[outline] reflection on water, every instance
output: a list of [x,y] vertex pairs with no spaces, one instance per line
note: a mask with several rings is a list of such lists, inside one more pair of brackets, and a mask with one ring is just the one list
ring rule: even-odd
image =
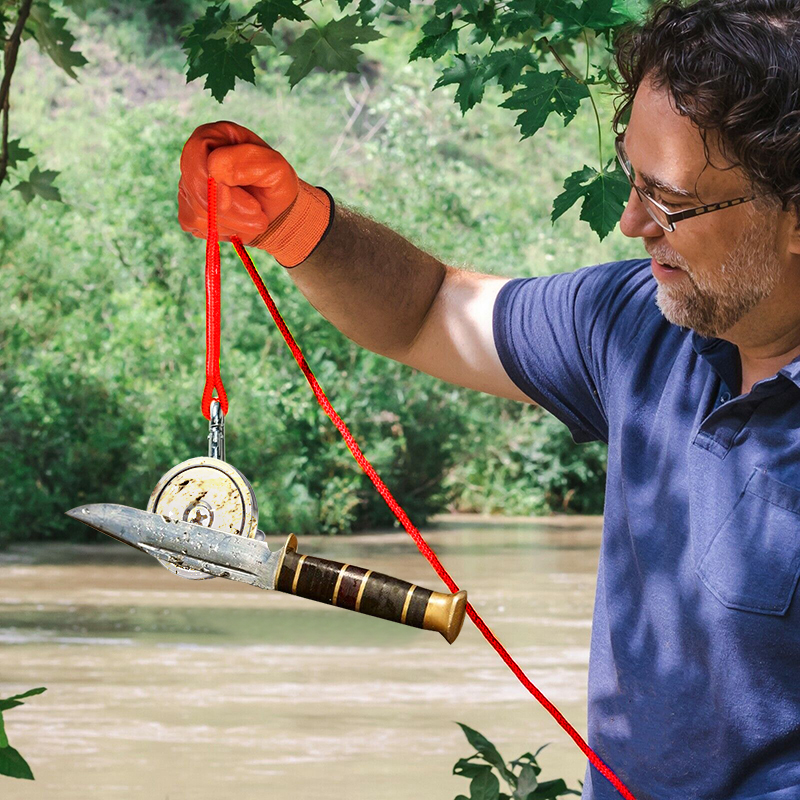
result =
[[[541,757],[544,777],[565,777],[573,788],[583,776],[585,757],[518,682],[469,621],[452,647],[441,636],[225,580],[189,581],[174,576],[149,557],[111,541],[93,546],[22,546],[0,554],[0,697],[43,684],[49,691],[4,715],[11,743],[25,755],[35,772],[35,783],[0,778],[2,800],[224,799],[449,800],[469,788],[466,780],[451,775],[455,760],[473,753],[454,720],[484,732],[508,759],[552,741]],[[486,621],[540,689],[585,733],[586,672],[601,522],[592,518],[490,522],[461,517],[446,519],[425,532],[426,539]],[[440,581],[405,532],[342,538],[301,537],[299,551],[371,568],[441,591]]]

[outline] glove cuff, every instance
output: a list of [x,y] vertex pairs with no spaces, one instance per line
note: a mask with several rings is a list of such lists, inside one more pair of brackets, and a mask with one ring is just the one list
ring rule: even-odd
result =
[[252,240],[247,245],[267,251],[284,267],[291,268],[303,262],[326,236],[332,225],[335,211],[335,205],[332,197],[323,187],[315,187],[299,179],[299,192],[294,202],[271,223],[267,229]]

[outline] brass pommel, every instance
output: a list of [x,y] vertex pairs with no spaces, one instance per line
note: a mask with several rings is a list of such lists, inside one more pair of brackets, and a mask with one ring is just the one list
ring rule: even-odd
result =
[[422,627],[425,629],[439,631],[449,643],[453,643],[461,631],[464,621],[466,609],[467,597],[466,589],[454,594],[449,594],[433,592],[428,602]]

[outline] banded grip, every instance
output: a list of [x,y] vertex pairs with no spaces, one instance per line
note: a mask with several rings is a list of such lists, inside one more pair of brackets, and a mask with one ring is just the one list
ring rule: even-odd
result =
[[291,540],[286,548],[275,588],[284,592],[411,626],[440,632],[449,643],[455,641],[463,625],[466,607],[467,593],[463,590],[453,594],[435,592],[386,575],[352,565],[300,554],[291,549]]

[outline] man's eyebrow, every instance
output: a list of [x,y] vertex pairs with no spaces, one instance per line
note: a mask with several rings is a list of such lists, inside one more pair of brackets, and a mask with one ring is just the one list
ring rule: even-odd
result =
[[699,199],[696,194],[685,189],[675,186],[656,177],[643,173],[638,173],[645,185],[676,196],[688,198]]

